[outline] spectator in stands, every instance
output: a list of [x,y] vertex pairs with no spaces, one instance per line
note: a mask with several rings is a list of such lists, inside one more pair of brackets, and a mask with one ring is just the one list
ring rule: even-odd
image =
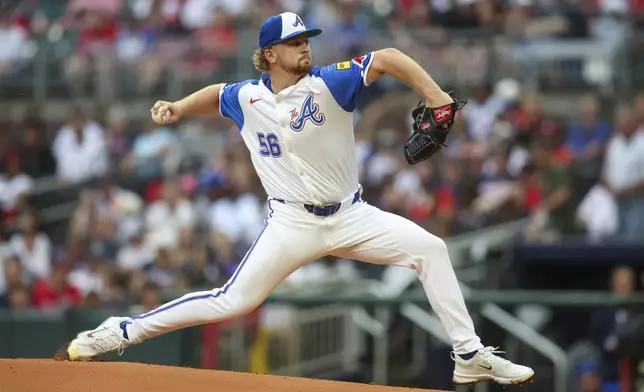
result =
[[469,100],[464,109],[464,118],[466,121],[467,133],[470,139],[481,147],[484,152],[485,148],[487,141],[491,139],[493,128],[497,120],[507,107],[508,103],[503,99],[492,94],[492,87],[488,85],[481,85],[474,89],[473,99]]
[[133,142],[133,136],[128,128],[128,122],[125,107],[115,106],[109,109],[107,116],[106,139],[106,146],[110,162],[111,168],[126,168],[131,165],[128,161]]
[[178,184],[173,181],[167,181],[163,187],[163,198],[155,202],[148,206],[145,213],[146,239],[146,244],[155,250],[161,247],[166,247],[170,248],[178,246],[179,241],[179,235],[181,227],[193,228],[196,222],[196,218],[193,204],[189,201],[180,197],[180,190]]
[[12,286],[8,291],[7,296],[7,304],[9,309],[14,310],[26,310],[32,307],[30,299],[30,292],[28,286],[21,284]]
[[55,265],[50,276],[39,279],[34,285],[32,299],[32,303],[35,308],[41,310],[63,310],[72,307],[80,306],[84,303],[82,293],[68,282],[69,268],[67,264],[61,262]]
[[579,204],[576,217],[580,226],[585,228],[590,239],[597,239],[608,238],[614,235],[617,230],[619,217],[617,204],[612,194],[601,184],[597,184],[590,189]]
[[513,199],[516,192],[516,179],[508,173],[508,151],[500,146],[490,151],[489,156],[484,165],[480,176],[478,179],[478,196],[475,204],[477,211],[483,213],[489,217],[493,212],[496,216],[509,204],[514,207]]
[[174,132],[169,127],[158,126],[149,118],[145,123],[143,131],[135,138],[132,152],[133,168],[136,175],[145,178],[154,178],[163,175],[164,171],[164,167],[166,163],[176,139]]
[[149,93],[158,81],[164,66],[156,52],[160,32],[153,20],[154,19],[138,20],[131,17],[127,17],[120,26],[115,43],[115,54],[119,61],[122,68],[135,71],[132,76],[136,76],[136,86],[140,91]]
[[615,128],[615,133],[607,148],[602,175],[601,184],[610,191],[617,202],[619,214],[619,222],[618,237],[628,240],[632,240],[644,238],[644,132],[638,130],[638,125],[635,121],[638,113],[622,108],[618,113]]
[[522,169],[518,179],[518,184],[517,201],[519,208],[522,212],[521,216],[529,216],[536,212],[541,202],[542,197],[540,184],[539,173],[537,168],[531,161],[522,168]]
[[113,218],[104,216],[97,219],[90,234],[89,245],[92,253],[96,255],[100,255],[108,260],[115,260],[119,249],[119,244],[117,236],[117,228],[115,220]]
[[145,231],[142,224],[137,224],[132,226],[127,234],[127,242],[121,247],[117,257],[117,264],[120,270],[125,272],[129,272],[141,270],[153,262],[155,257],[155,253],[144,241],[145,235]]
[[579,116],[569,124],[566,133],[566,145],[571,152],[574,159],[582,162],[582,164],[595,160],[601,156],[611,136],[612,128],[611,124],[607,121],[602,120],[598,118],[598,103],[596,98],[592,96],[586,96],[580,100],[579,109]]
[[580,230],[575,223],[575,203],[572,197],[572,189],[570,168],[558,162],[552,142],[548,140],[543,139],[535,142],[531,149],[532,158],[539,171],[542,187],[541,202],[533,214],[534,222],[541,227],[539,231],[549,237],[561,238],[561,236],[580,234]]
[[[83,82],[90,76],[99,75],[100,91],[112,92],[113,85],[112,74],[115,65],[114,46],[118,33],[118,25],[115,15],[119,10],[110,3],[116,3],[111,0],[103,1],[74,0],[68,9],[73,24],[69,27],[78,30],[78,37],[73,55],[69,57],[65,67],[65,71],[68,81],[71,85],[73,94],[78,97],[83,95]],[[103,7],[108,4],[108,8]]]
[[134,192],[118,185],[112,176],[106,176],[100,182],[96,191],[92,206],[95,210],[97,219],[108,219],[114,224],[116,230],[114,239],[125,241],[125,233],[131,225],[139,225],[144,203],[141,197]]
[[19,232],[12,235],[10,242],[14,254],[20,259],[22,266],[29,275],[31,279],[41,279],[45,278],[50,274],[52,265],[52,248],[51,243],[47,235],[43,232],[39,231],[37,217],[33,212],[24,212],[18,219]]
[[107,172],[109,163],[103,128],[100,124],[87,118],[83,111],[80,107],[75,107],[68,121],[58,132],[53,142],[52,151],[56,161],[57,171],[57,177],[64,182],[80,182],[102,176]]
[[170,249],[170,255],[173,265],[180,266],[192,286],[202,281],[203,271],[207,261],[206,248],[197,238],[193,229],[186,227],[181,227],[180,232],[179,244],[177,247]]
[[84,298],[84,302],[83,306],[85,309],[92,310],[100,310],[102,307],[102,302],[100,297],[97,293],[92,291],[87,294]]
[[[622,309],[608,308],[597,310],[592,313],[589,325],[589,336],[591,341],[603,351],[600,369],[600,373],[604,381],[619,381],[619,358],[614,352],[617,347],[618,341],[616,334],[617,328],[625,323],[634,316],[633,312],[627,308]],[[628,266],[620,266],[615,268],[612,272],[610,283],[610,288],[613,294],[620,296],[628,296],[634,292],[636,283],[636,275],[633,269]]]
[[69,283],[79,291],[84,297],[91,293],[95,293],[101,296],[105,294],[105,270],[108,266],[108,261],[106,260],[99,254],[93,253],[89,255],[88,260],[80,263],[76,263],[72,268],[69,274],[68,279]]
[[579,364],[575,369],[575,374],[578,379],[578,392],[609,392],[602,388],[602,379],[599,370],[600,370],[598,364],[593,361],[586,361]]
[[139,303],[131,307],[130,308],[130,314],[141,314],[149,312],[157,308],[163,303],[162,298],[161,291],[161,287],[157,284],[153,282],[146,282],[143,287],[141,293],[139,300]]
[[337,9],[338,18],[336,19],[335,26],[331,26],[330,31],[332,36],[325,39],[333,40],[335,49],[339,58],[349,58],[361,51],[368,36],[369,30],[369,19],[357,12],[357,3],[353,2],[338,2],[334,5]]
[[26,203],[25,197],[31,192],[33,185],[33,181],[31,177],[22,171],[19,152],[14,151],[5,155],[3,160],[4,172],[0,177],[0,208],[3,216],[2,220],[6,222],[11,221],[16,217],[18,213]]
[[[186,0],[181,11],[180,20],[184,27],[190,30],[195,30],[199,28],[204,27],[211,23],[215,11],[220,10],[230,15],[239,16],[249,11],[249,0]],[[256,7],[260,9],[265,7]]]
[[0,222],[0,263],[9,259],[14,256],[13,250],[9,242],[8,231],[7,226]]
[[219,8],[214,10],[209,24],[199,28],[193,33],[193,37],[195,46],[188,58],[189,64],[189,77],[201,77],[210,75],[226,65],[226,60],[237,53],[237,30],[235,27],[235,19],[223,9]]
[[6,294],[15,286],[29,283],[29,279],[25,275],[19,259],[14,257],[3,260],[0,260],[0,266],[2,267],[0,270],[0,295]]
[[157,251],[156,258],[153,264],[147,270],[148,279],[156,284],[164,290],[180,290],[189,288],[189,283],[183,271],[182,266],[174,265],[168,248],[160,247]]
[[16,66],[25,58],[25,49],[28,37],[28,34],[25,28],[16,23],[15,16],[7,9],[0,13],[0,76],[11,73],[16,70]]
[[129,277],[126,273],[119,271],[113,271],[109,276],[106,283],[105,293],[101,299],[102,301],[102,307],[105,309],[124,309],[126,306],[128,289]]
[[252,193],[251,187],[254,176],[246,165],[238,165],[231,174],[231,179],[233,187],[231,195],[214,200],[210,208],[210,220],[211,230],[215,231],[226,236],[238,253],[244,254],[246,250],[254,241],[256,237],[262,229],[264,218],[266,214],[262,205],[257,196]]
[[577,187],[580,193],[584,193],[593,186],[601,172],[602,159],[604,152],[612,133],[612,124],[608,121],[603,120],[598,117],[598,102],[596,97],[592,96],[587,96],[580,99],[579,112],[579,116],[569,124],[566,130],[565,143],[566,148],[571,154],[574,169],[579,179]]
[[31,118],[26,120],[22,132],[22,145],[20,151],[21,166],[25,174],[33,178],[40,178],[54,175],[56,172],[56,163],[49,146],[46,138],[43,121],[37,118]]

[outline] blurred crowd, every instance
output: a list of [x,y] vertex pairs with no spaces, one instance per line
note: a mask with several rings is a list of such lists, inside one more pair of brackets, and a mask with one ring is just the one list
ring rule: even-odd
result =
[[[327,0],[323,1],[291,0],[262,0],[260,8],[249,0],[26,0],[0,14],[0,73],[9,80],[24,71],[26,77],[35,71],[30,67],[32,58],[43,48],[51,48],[44,58],[54,65],[43,77],[64,80],[70,92],[76,95],[84,94],[87,84],[99,78],[105,90],[115,89],[115,79],[129,75],[122,83],[138,93],[153,91],[170,71],[174,72],[173,80],[208,78],[215,74],[234,74],[247,63],[249,45],[255,45],[258,26],[268,17],[286,10],[299,12],[308,26],[324,28],[325,34],[314,41],[316,61],[323,63],[340,61],[384,42],[408,52],[429,67],[452,67],[464,81],[479,80],[492,68],[499,68],[507,57],[520,62],[527,44],[552,44],[561,38],[619,41],[623,39],[626,18],[634,18],[644,10],[644,0],[463,0],[453,1],[431,0]],[[461,31],[476,31],[468,36],[473,39],[502,38],[494,43],[493,55],[501,58],[490,65],[489,41],[474,45],[451,40],[452,35]]]
[[[5,306],[19,306],[15,301],[30,288],[28,305],[42,308],[57,307],[91,298],[95,306],[114,305],[128,293],[140,295],[144,287],[178,291],[194,287],[212,287],[230,275],[261,229],[267,212],[266,197],[235,127],[227,119],[185,120],[172,127],[157,126],[151,121],[128,121],[118,106],[111,109],[104,122],[93,119],[81,106],[71,108],[68,121],[62,124],[46,123],[30,117],[22,123],[6,124],[0,140],[0,204],[3,228],[0,249],[4,269],[0,277],[0,291],[5,293]],[[358,167],[366,201],[381,208],[406,216],[442,238],[525,217],[530,222],[523,234],[527,241],[554,241],[575,236],[593,239],[641,240],[644,232],[644,95],[616,109],[610,118],[599,117],[599,101],[591,95],[579,100],[578,112],[568,120],[544,114],[538,97],[509,96],[487,85],[474,88],[443,152],[422,165],[408,166],[404,160],[401,147],[410,130],[409,108],[399,114],[399,127],[377,128],[368,134],[361,119],[356,124]],[[52,244],[51,233],[38,228],[48,219],[30,199],[44,179],[53,179],[58,187],[80,186],[65,235]],[[340,269],[347,280],[361,273],[351,262],[327,259],[324,269],[294,277],[299,282],[332,276],[331,269]],[[38,299],[40,290],[63,295],[56,302]],[[70,299],[55,286],[68,277]],[[388,101],[387,94],[373,106]]]

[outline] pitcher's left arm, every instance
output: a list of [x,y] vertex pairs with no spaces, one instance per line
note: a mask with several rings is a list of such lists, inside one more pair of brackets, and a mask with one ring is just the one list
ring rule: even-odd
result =
[[387,48],[374,52],[371,66],[369,67],[366,79],[369,85],[384,75],[389,75],[412,88],[423,97],[428,107],[438,107],[453,103],[452,97],[441,89],[441,88],[425,70],[413,59],[399,50],[394,48]]

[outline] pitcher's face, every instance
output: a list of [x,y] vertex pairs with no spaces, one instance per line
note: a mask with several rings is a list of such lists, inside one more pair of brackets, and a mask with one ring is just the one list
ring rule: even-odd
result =
[[288,73],[298,75],[309,73],[312,68],[312,60],[309,43],[309,38],[304,35],[299,35],[277,44],[272,48],[266,52],[266,57],[269,62],[282,69]]

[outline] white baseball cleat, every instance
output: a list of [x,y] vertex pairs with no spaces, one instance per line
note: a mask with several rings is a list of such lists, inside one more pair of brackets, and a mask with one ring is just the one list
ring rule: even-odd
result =
[[126,338],[124,328],[127,323],[131,322],[131,319],[127,317],[110,317],[104,321],[94,330],[81,332],[77,336],[70,344],[67,349],[70,361],[88,361],[95,357],[111,352],[116,351],[121,355],[124,349],[130,345],[130,341]]
[[531,380],[534,376],[534,372],[531,368],[513,363],[494,354],[505,353],[502,351],[497,351],[498,347],[486,347],[481,349],[470,359],[466,360],[452,352],[451,357],[456,362],[453,378],[454,385],[469,385],[483,382],[490,381],[505,385],[517,385],[525,383]]

